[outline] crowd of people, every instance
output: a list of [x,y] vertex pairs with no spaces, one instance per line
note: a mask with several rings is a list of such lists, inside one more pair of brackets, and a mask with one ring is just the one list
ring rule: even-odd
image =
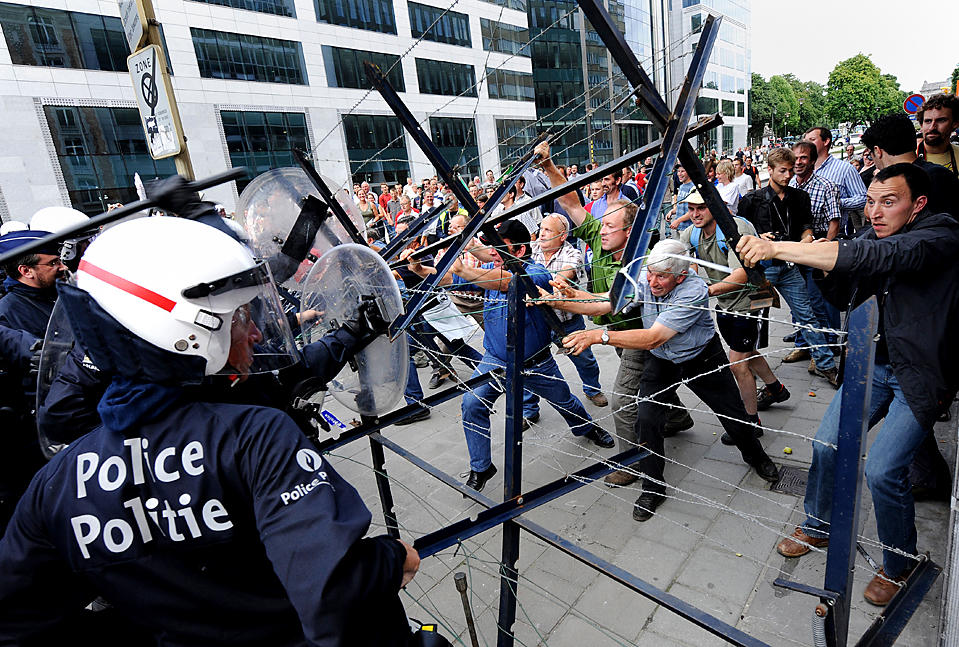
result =
[[[420,558],[409,544],[389,536],[367,537],[372,516],[358,495],[312,444],[316,427],[296,408],[308,389],[323,385],[389,325],[373,300],[361,301],[354,317],[305,347],[294,342],[300,319],[284,310],[277,287],[311,254],[311,239],[292,235],[275,258],[256,258],[230,218],[175,177],[149,185],[146,192],[168,215],[126,221],[103,232],[82,230],[87,216],[62,206],[38,211],[30,225],[0,231],[0,253],[9,254],[0,305],[1,415],[8,438],[0,469],[0,643],[41,644],[68,639],[78,626],[99,628],[105,644],[138,644],[443,645],[429,627],[410,627],[397,593],[417,572]],[[654,160],[618,171],[509,219],[452,249],[475,215],[442,180],[352,187],[368,243],[380,250],[430,211],[432,220],[390,260],[395,279],[407,298],[436,282],[407,332],[413,349],[405,395],[413,410],[400,425],[429,419],[416,367],[433,363],[430,389],[457,378],[454,359],[477,376],[508,364],[506,295],[521,273],[540,292],[525,311],[524,429],[538,423],[542,398],[562,416],[576,442],[606,450],[645,447],[650,453],[604,478],[610,488],[643,481],[631,515],[643,523],[667,503],[665,438],[695,427],[676,389],[683,383],[717,415],[728,443],[762,480],[775,482],[780,471],[763,449],[760,412],[791,398],[767,360],[769,308],[754,297],[772,289],[786,302],[796,326],[785,362],[809,361],[808,370],[839,389],[818,429],[805,499],[806,520],[776,547],[789,559],[828,545],[844,344],[841,313],[875,296],[880,311],[869,425],[885,420],[869,450],[865,472],[883,548],[883,566],[864,591],[868,602],[885,606],[911,572],[918,549],[913,500],[951,493],[950,473],[933,437],[933,424],[947,415],[959,384],[953,328],[959,321],[959,282],[950,253],[959,241],[958,99],[939,94],[918,112],[919,133],[903,115],[880,116],[862,135],[863,151],[834,156],[829,128],[812,128],[793,146],[703,159],[712,187],[696,185],[682,166],[670,170],[670,199],[651,224],[660,238],[648,251],[628,308],[614,313],[608,295],[619,272],[637,260],[625,256]],[[465,393],[460,407],[469,471],[465,486],[480,492],[497,472],[491,449],[491,411],[505,384],[495,378]],[[579,166],[556,166],[547,141],[535,148],[538,165],[509,188],[493,216],[579,176]],[[42,376],[46,396],[36,400],[43,339],[58,301],[77,342],[54,375]],[[612,408],[613,434],[597,423],[562,373],[550,347],[565,348],[587,403]],[[491,170],[465,183],[472,202],[482,209],[505,181]],[[614,346],[620,365],[605,389],[592,345]],[[74,234],[22,253],[16,251],[67,228]],[[750,284],[748,269],[761,267],[764,285]],[[729,213],[712,213],[714,189]],[[379,622],[367,622],[370,605],[378,609]],[[472,346],[482,329],[482,353]]]

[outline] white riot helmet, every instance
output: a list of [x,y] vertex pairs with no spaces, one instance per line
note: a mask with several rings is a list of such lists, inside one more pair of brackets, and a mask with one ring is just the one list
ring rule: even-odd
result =
[[29,229],[28,224],[18,221],[9,221],[0,225],[0,236],[5,235],[11,232],[16,231],[21,231]]
[[102,233],[86,250],[76,274],[76,287],[86,292],[99,306],[135,336],[175,355],[200,357],[206,360],[205,374],[243,375],[282,368],[297,362],[299,356],[267,265],[255,260],[247,248],[223,232],[202,223],[175,217],[152,217],[124,222]]
[[[30,229],[58,233],[68,228],[83,224],[90,220],[89,216],[73,208],[62,206],[49,206],[41,209],[34,213],[30,221]],[[72,261],[82,254],[81,243],[95,235],[96,231],[89,231],[76,234],[63,241],[60,252],[61,260],[65,262]]]

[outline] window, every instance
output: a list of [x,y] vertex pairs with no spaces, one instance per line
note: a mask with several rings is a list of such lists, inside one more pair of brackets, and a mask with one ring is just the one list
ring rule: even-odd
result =
[[741,77],[736,79],[736,93],[741,94],[745,94],[745,79]]
[[453,167],[459,167],[460,174],[472,176],[480,174],[479,163],[479,157],[474,120],[469,118],[430,117],[431,140],[439,149],[445,160]]
[[725,92],[735,92],[735,84],[734,77],[731,75],[722,74],[720,77],[720,89]]
[[392,2],[388,0],[314,0],[314,4],[317,21],[342,26],[392,34],[397,34]]
[[293,41],[201,29],[190,28],[201,77],[306,85],[305,66],[301,44]]
[[405,92],[405,83],[399,56],[374,52],[341,48],[323,45],[322,48],[329,87],[368,89],[372,87],[368,80],[363,63],[369,61],[379,66],[381,70],[385,73],[390,84],[395,90],[401,92]]
[[701,31],[702,27],[702,15],[698,13],[690,15],[691,25],[691,33],[697,33]]
[[471,42],[468,15],[461,13],[447,10],[432,6],[408,2],[411,31],[413,38],[423,37],[425,40],[467,47],[471,47]]
[[211,4],[264,13],[288,17],[295,17],[294,0],[194,0],[196,1]]
[[484,0],[496,5],[505,7],[507,8],[526,12],[527,8],[527,0]]
[[719,101],[717,98],[709,97],[698,97],[696,101],[696,113],[699,115],[713,114],[719,111]]
[[437,94],[441,95],[477,97],[475,71],[472,65],[452,63],[438,60],[415,58],[420,93],[428,94]]
[[221,118],[232,166],[236,167],[247,166],[251,174],[245,179],[237,180],[237,189],[242,192],[246,185],[256,176],[271,169],[294,166],[295,162],[292,152],[294,148],[309,151],[310,147],[305,115],[300,113],[237,111],[221,111]]
[[736,114],[737,117],[745,117],[745,106],[744,102],[736,102],[737,109]]
[[499,69],[493,69],[487,68],[487,88],[490,99],[502,99],[520,101],[534,101],[535,97],[532,74]]
[[343,123],[352,178],[354,182],[366,181],[377,184],[383,182],[405,184],[406,178],[410,176],[408,158],[402,126],[394,116],[352,115],[343,116]]
[[735,102],[731,100],[722,99],[722,109],[721,111],[724,116],[735,116]]
[[528,151],[529,147],[535,139],[537,134],[536,127],[536,122],[523,120],[502,120],[498,119],[495,121],[499,153],[500,167],[505,168],[511,160],[519,158]]
[[120,19],[91,14],[0,3],[0,21],[13,64],[127,72],[126,60],[129,52]]
[[734,128],[731,126],[722,126],[722,149],[724,153],[732,153],[734,145]]
[[683,8],[691,7],[700,4],[700,0],[683,0],[682,3]]
[[99,214],[107,209],[108,204],[116,202],[128,203],[138,199],[134,185],[134,174],[138,172],[144,182],[177,173],[172,158],[153,160],[149,153],[138,111],[134,108],[44,106],[44,113],[52,135],[57,154],[73,207],[88,214]]
[[525,56],[529,56],[529,32],[526,28],[481,18],[481,31],[484,50]]

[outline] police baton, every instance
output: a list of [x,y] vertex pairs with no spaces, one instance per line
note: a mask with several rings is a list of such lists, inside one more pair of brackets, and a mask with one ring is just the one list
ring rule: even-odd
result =
[[[0,265],[41,248],[64,240],[114,222],[137,212],[157,206],[156,200],[144,199],[123,206],[113,210],[105,212],[86,221],[17,247],[9,252],[0,255]],[[246,176],[248,172],[247,167],[236,167],[221,173],[199,180],[188,183],[187,188],[198,192],[211,187]]]

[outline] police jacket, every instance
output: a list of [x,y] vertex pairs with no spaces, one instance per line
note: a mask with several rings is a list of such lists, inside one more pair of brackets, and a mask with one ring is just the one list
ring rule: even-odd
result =
[[105,425],[71,444],[38,472],[19,504],[0,546],[0,644],[19,644],[49,628],[74,609],[100,594],[123,614],[153,632],[160,646],[261,645],[383,646],[406,645],[410,631],[398,596],[406,548],[389,537],[364,538],[372,516],[357,493],[313,448],[289,417],[276,409],[198,401],[189,389],[117,380],[111,384],[98,408]]
[[0,324],[13,329],[25,331],[41,339],[45,336],[47,326],[58,294],[55,289],[40,289],[26,285],[9,277],[4,282],[7,293],[0,301]]
[[779,240],[800,241],[804,231],[813,229],[810,196],[803,190],[787,186],[782,200],[780,200],[771,186],[748,193],[740,199],[737,215],[745,218],[753,224],[759,234],[770,233],[776,234]]
[[880,240],[869,226],[856,239],[839,241],[839,250],[835,268],[824,279],[818,271],[817,281],[827,299],[840,308],[854,308],[874,294],[879,299],[882,320],[881,333],[885,338],[889,362],[912,412],[923,427],[931,429],[940,413],[948,406],[959,387],[959,294],[959,266],[955,262],[956,251],[959,247],[959,223],[946,214],[934,214],[924,210],[899,232]]

